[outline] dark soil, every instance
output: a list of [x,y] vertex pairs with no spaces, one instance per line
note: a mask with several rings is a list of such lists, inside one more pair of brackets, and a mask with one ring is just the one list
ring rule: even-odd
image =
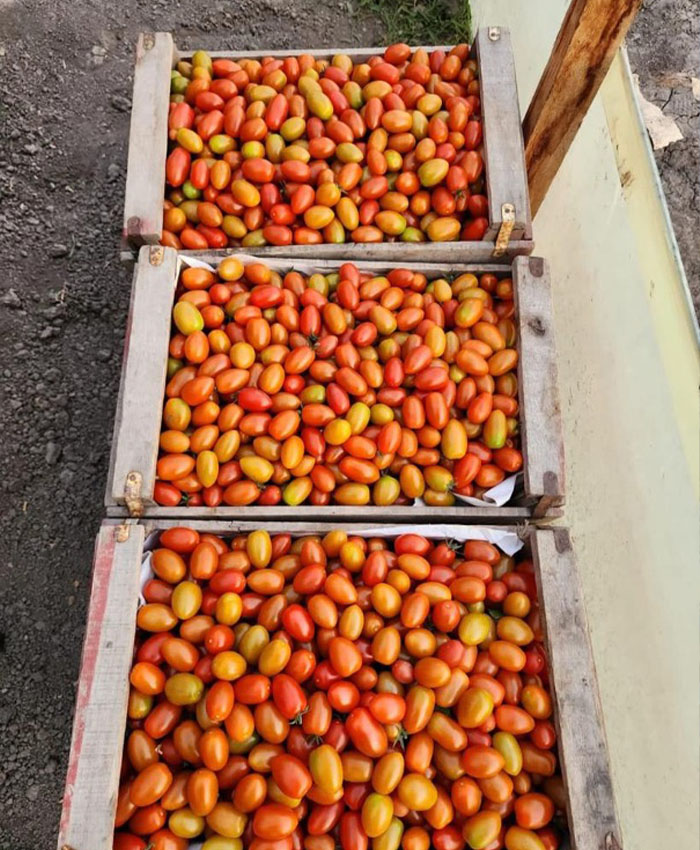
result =
[[[89,589],[93,543],[100,523],[130,281],[117,259],[126,163],[134,43],[140,30],[172,30],[182,46],[248,48],[375,44],[383,40],[375,22],[352,20],[347,2],[320,4],[311,0],[243,0],[235,5],[217,0],[124,0],[120,4],[95,0],[2,0],[0,38],[0,234],[0,375],[4,384],[0,411],[0,645],[0,850],[47,850],[55,845]],[[691,253],[697,207],[697,102],[688,99],[685,82],[664,86],[664,74],[687,74],[697,66],[697,20],[692,17],[690,0],[672,3],[659,0],[641,15],[635,30],[632,57],[648,96],[668,103],[689,138],[658,155],[689,272],[697,279],[698,261]],[[663,15],[680,15],[682,26],[665,27]]]

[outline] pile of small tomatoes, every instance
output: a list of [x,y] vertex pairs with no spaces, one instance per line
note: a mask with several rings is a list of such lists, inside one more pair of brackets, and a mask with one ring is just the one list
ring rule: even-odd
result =
[[356,242],[482,240],[488,227],[488,206],[485,189],[478,69],[467,44],[430,52],[395,43],[380,54],[355,64],[349,56],[340,54],[326,62],[307,54],[279,59],[213,59],[204,51],[196,51],[191,60],[179,62],[171,80],[169,124],[170,151],[166,163],[166,192],[162,244],[177,248],[217,249],[232,245],[251,246]]
[[114,850],[186,850],[193,841],[204,850],[354,850],[384,850],[557,850],[563,837],[565,798],[558,764],[546,659],[532,563],[507,557],[490,543],[471,539],[460,550],[411,532],[389,540],[354,537],[341,530],[297,539],[261,530],[227,539],[176,526],[162,532],[151,561],[154,577],[143,587],[128,705],[128,724],[117,805]]
[[201,266],[182,269],[173,312],[173,328],[154,498],[160,505],[288,505],[311,504],[374,505],[410,504],[419,497],[432,506],[452,505],[456,494],[477,497],[523,467],[519,445],[516,331],[512,281],[489,273],[428,280],[424,274],[399,268],[377,277],[345,262],[335,273],[305,275],[293,270],[281,274],[256,261],[244,266],[235,256],[222,260],[217,273]]

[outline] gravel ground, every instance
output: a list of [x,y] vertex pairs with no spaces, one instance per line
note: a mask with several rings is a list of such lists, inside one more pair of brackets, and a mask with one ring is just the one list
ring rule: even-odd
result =
[[[70,739],[73,705],[88,594],[94,536],[100,522],[130,280],[117,258],[125,172],[133,46],[140,30],[173,30],[182,45],[221,47],[221,29],[231,34],[226,43],[234,48],[371,44],[383,40],[372,20],[349,26],[346,3],[324,6],[309,0],[296,0],[292,8],[282,0],[242,1],[234,8],[221,0],[125,1],[117,5],[98,0],[33,0],[22,7],[13,0],[1,0],[0,83],[3,146],[0,150],[0,264],[4,271],[0,285],[0,373],[5,391],[0,409],[0,487],[2,510],[0,517],[0,727],[4,756],[0,765],[0,850],[32,850],[54,846]],[[696,188],[698,105],[690,93],[688,75],[697,65],[698,14],[690,0],[658,0],[642,12],[631,41],[631,57],[645,93],[677,117],[686,139],[657,155],[690,277],[698,279],[698,257],[691,254],[698,199]],[[664,27],[664,16],[673,13],[681,25]]]
[[[698,192],[698,178],[700,163],[700,16],[697,3],[687,0],[647,0],[628,36],[627,45],[631,66],[639,78],[640,88],[645,98],[660,107],[665,114],[675,119],[684,139],[654,153],[697,313],[700,316],[700,254],[697,237],[700,212],[700,196]],[[693,77],[697,88],[693,93]]]

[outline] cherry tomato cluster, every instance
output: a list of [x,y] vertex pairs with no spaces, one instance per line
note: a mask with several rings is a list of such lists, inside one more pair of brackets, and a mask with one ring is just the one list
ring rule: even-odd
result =
[[183,269],[173,315],[174,324],[154,498],[160,505],[242,505],[411,504],[417,497],[434,506],[453,505],[456,493],[476,497],[522,467],[523,459],[518,445],[517,357],[512,280],[486,274],[433,279],[408,269],[394,269],[385,276],[371,276],[348,262],[331,274],[278,273],[260,262],[243,265],[237,257],[223,259],[216,273],[200,266]]
[[335,55],[330,62],[307,55],[282,59],[212,59],[205,51],[197,51],[190,62],[180,62],[172,76],[169,122],[170,153],[167,160],[163,244],[176,248],[217,249],[232,245],[252,246],[356,242],[481,240],[488,227],[488,206],[484,185],[478,68],[465,43],[446,51],[411,50],[407,44],[395,44],[358,65],[347,55]]
[[368,850],[454,850],[556,850],[562,837],[565,797],[558,765],[545,653],[532,562],[507,557],[489,542],[467,540],[458,556],[454,547],[410,532],[393,541],[349,536],[342,530],[297,539],[260,530],[228,540],[180,526],[163,531],[151,560],[155,577],[144,585],[128,704],[128,725],[116,814],[114,850],[187,850],[190,840],[203,841],[204,850]]

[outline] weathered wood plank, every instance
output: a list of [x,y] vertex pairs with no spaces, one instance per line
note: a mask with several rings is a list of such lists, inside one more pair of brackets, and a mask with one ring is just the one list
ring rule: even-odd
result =
[[155,478],[159,435],[161,426],[163,397],[166,378],[172,303],[177,280],[177,253],[172,249],[145,246],[140,250],[138,266],[135,273],[125,341],[125,355],[113,439],[112,465],[107,490],[107,503],[124,504],[127,478],[132,472],[141,475],[140,496],[146,501],[152,500]]
[[71,747],[58,839],[58,849],[69,847],[73,850],[111,850],[129,691],[129,669],[132,661],[141,559],[145,530],[142,526],[130,525],[128,538],[119,543],[119,526],[104,525],[98,534],[94,562],[93,580],[77,695]]
[[612,61],[641,5],[641,0],[572,0],[563,21],[551,54],[528,109],[523,124],[525,150],[532,214],[536,214],[609,68]]
[[485,171],[489,206],[489,228],[485,235],[485,240],[495,240],[503,222],[502,207],[507,203],[514,207],[514,226],[509,238],[513,240],[531,239],[530,208],[523,145],[523,140],[514,62],[509,31],[500,27],[479,28],[475,41],[479,73],[482,116]]
[[530,538],[540,598],[550,666],[550,681],[553,694],[562,770],[568,798],[569,820],[573,847],[577,850],[619,850],[623,845],[616,813],[604,725],[582,591],[568,530],[558,529],[534,531]]
[[518,372],[520,415],[524,461],[525,492],[543,499],[539,516],[551,507],[563,504],[565,491],[565,473],[563,444],[550,280],[547,264],[542,258],[517,258],[513,265],[519,359]]
[[170,85],[170,74],[173,62],[174,44],[170,33],[145,33],[138,37],[131,117],[124,211],[123,241],[134,247],[147,243],[157,244],[162,234],[163,199],[168,137],[167,133]]
[[[241,507],[223,506],[212,508],[202,506],[190,507],[174,507],[146,506],[143,515],[151,519],[165,519],[178,518],[183,522],[202,519],[243,520],[260,522],[285,517],[288,523],[299,521],[329,521],[333,520],[363,522],[399,522],[414,523],[418,522],[475,524],[492,523],[498,524],[527,521],[532,515],[532,508],[524,506],[495,507],[477,507],[466,505],[443,508],[423,506],[375,506],[357,507],[336,505],[322,506],[301,505],[292,507],[279,505],[267,507],[254,505]],[[109,507],[106,514],[111,517],[127,516],[127,510],[123,507]]]

